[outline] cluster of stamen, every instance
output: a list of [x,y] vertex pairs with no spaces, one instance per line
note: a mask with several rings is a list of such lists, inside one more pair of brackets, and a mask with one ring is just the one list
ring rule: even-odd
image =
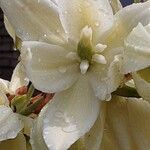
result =
[[72,60],[76,60],[79,61],[80,65],[80,69],[82,74],[85,74],[89,68],[91,63],[95,62],[101,64],[106,64],[107,62],[105,56],[101,54],[107,47],[107,45],[104,45],[99,43],[94,47],[93,48],[92,41],[92,31],[91,27],[86,26],[86,27],[83,28],[81,32],[80,39],[79,44],[78,42],[77,52],[69,52],[66,57]]

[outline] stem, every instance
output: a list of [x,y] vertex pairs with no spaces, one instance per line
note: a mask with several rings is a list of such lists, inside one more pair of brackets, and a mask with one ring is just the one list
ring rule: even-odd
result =
[[137,98],[141,98],[141,96],[140,96],[135,88],[127,86],[123,86],[122,88],[119,88],[114,92],[112,94],[125,97],[132,97]]

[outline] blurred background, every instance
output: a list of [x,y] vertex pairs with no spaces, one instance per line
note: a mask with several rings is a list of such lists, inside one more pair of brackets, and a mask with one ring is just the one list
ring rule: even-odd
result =
[[[8,34],[5,28],[4,24],[3,20],[4,22],[3,13],[1,9],[0,10],[0,78],[7,79],[5,80],[10,80],[13,70],[16,65],[18,61],[19,52],[18,51],[14,51],[13,48],[13,41],[9,35]],[[126,6],[132,3],[133,0],[121,0],[123,6]]]

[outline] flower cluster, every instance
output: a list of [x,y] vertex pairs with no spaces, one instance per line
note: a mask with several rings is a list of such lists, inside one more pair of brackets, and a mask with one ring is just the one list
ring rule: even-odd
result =
[[[64,150],[68,149],[99,150],[113,149],[116,150],[140,149],[148,150],[150,147],[150,116],[150,80],[149,76],[150,70],[150,46],[149,42],[150,38],[150,1],[131,5],[123,8],[118,0],[12,0],[0,0],[0,5],[5,15],[5,24],[8,31],[13,38],[16,46],[20,51],[20,62],[14,71],[11,82],[0,79],[0,129],[0,142],[0,148],[5,146],[8,140],[15,138],[14,140],[20,148],[25,150],[30,148],[29,141],[33,150]],[[34,87],[42,93],[35,96]],[[29,81],[33,83],[27,91]]]

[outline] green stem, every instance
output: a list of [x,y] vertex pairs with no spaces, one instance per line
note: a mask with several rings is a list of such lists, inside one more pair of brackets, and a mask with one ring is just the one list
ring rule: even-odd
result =
[[132,97],[137,98],[141,98],[141,96],[140,96],[135,88],[127,86],[123,86],[122,88],[118,88],[115,92],[112,93],[115,95],[126,97]]

